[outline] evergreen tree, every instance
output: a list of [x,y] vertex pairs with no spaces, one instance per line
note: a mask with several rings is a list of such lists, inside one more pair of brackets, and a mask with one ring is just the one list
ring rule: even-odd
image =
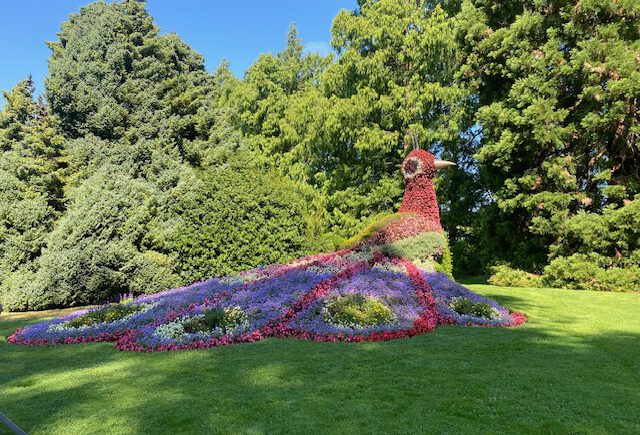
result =
[[213,87],[207,95],[198,110],[195,119],[195,130],[197,138],[190,144],[191,148],[189,154],[199,158],[192,160],[196,166],[207,167],[213,167],[223,163],[237,152],[247,151],[249,147],[246,138],[238,124],[237,119],[241,109],[231,100],[241,84],[240,80],[233,75],[229,68],[229,61],[223,60],[212,75]]
[[326,104],[322,106],[316,105],[322,73],[331,62],[331,57],[323,57],[315,53],[305,53],[303,44],[297,33],[296,27],[293,23],[289,29],[285,48],[277,54],[262,54],[247,71],[244,79],[221,105],[245,137],[247,147],[255,152],[256,158],[263,158],[265,164],[277,169],[284,175],[294,180],[306,199],[308,205],[305,215],[311,228],[311,239],[317,243],[317,249],[330,250],[337,244],[326,235],[327,223],[325,208],[326,202],[325,196],[314,179],[315,170],[309,162],[312,153],[306,148],[309,143],[309,137],[317,132],[325,112]]
[[3,110],[0,114],[0,146],[3,152],[1,163],[1,169],[14,174],[19,181],[27,186],[36,193],[44,196],[50,206],[59,211],[62,207],[61,201],[62,193],[64,160],[63,155],[63,138],[57,133],[51,117],[45,105],[41,101],[35,102],[34,97],[35,88],[31,77],[18,83],[10,92],[3,93],[6,103]]
[[46,109],[42,104],[34,101],[34,85],[30,77],[16,85],[11,91],[4,94],[6,102],[0,116],[0,147],[3,151],[0,157],[0,303],[12,308],[16,289],[11,283],[18,283],[20,288],[29,284],[37,267],[37,261],[46,242],[46,237],[63,207],[62,191],[64,163],[62,156],[62,138],[56,133]]
[[640,191],[640,164],[637,138],[640,131],[637,100],[640,95],[640,64],[636,57],[640,46],[639,5],[635,2],[620,2],[609,0],[590,2],[554,1],[523,2],[468,0],[463,3],[458,18],[465,23],[466,60],[462,76],[476,89],[479,102],[478,121],[482,127],[482,145],[477,156],[482,165],[483,181],[495,198],[490,225],[484,226],[482,240],[494,239],[490,249],[498,248],[491,253],[520,267],[539,270],[546,264],[549,249],[561,236],[569,218],[579,212],[600,213],[609,206],[619,207]]
[[199,172],[192,177],[183,180],[173,193],[175,199],[165,213],[158,216],[155,227],[147,237],[156,237],[165,241],[164,251],[175,259],[176,267],[186,283],[271,264],[283,263],[309,253],[313,240],[309,234],[309,225],[305,218],[306,204],[296,184],[278,172],[263,165],[260,159],[251,154],[242,152],[234,154],[227,164]]
[[[170,124],[171,117],[195,113],[194,101],[201,97],[193,88],[196,82],[207,81],[202,57],[191,49],[175,34],[160,35],[146,9],[145,1],[128,0],[111,4],[96,2],[82,8],[80,13],[70,15],[69,21],[63,24],[57,41],[49,43],[52,52],[49,62],[49,74],[46,80],[46,96],[52,110],[61,120],[60,127],[66,136],[73,138],[91,134],[103,139],[114,140],[126,137],[130,141],[140,138],[154,138]],[[178,140],[174,131],[170,131],[171,139]],[[181,136],[189,140],[189,134]]]
[[253,148],[264,153],[278,162],[282,154],[289,150],[290,145],[286,139],[286,114],[293,100],[304,94],[306,90],[317,86],[321,73],[329,61],[316,54],[303,55],[303,45],[297,34],[296,24],[291,24],[287,36],[287,46],[278,54],[261,54],[254,64],[247,70],[245,78],[230,98],[229,104],[236,106],[238,110],[236,123],[248,138]]
[[27,306],[19,308],[40,309],[48,307],[82,305],[113,300],[121,294],[132,292],[137,294],[156,292],[181,283],[174,271],[172,258],[143,246],[159,195],[152,184],[108,171],[95,173],[79,187],[71,190],[69,208],[48,238],[48,244],[39,261],[40,267],[31,297],[26,300]]

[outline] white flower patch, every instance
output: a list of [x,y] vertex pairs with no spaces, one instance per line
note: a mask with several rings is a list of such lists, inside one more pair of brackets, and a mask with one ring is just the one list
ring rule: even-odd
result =
[[377,263],[371,268],[377,270],[378,270],[395,273],[400,273],[405,274],[406,272],[406,268],[402,265],[398,264],[394,264],[390,262],[387,262],[383,263]]
[[247,273],[242,273],[234,275],[231,275],[221,278],[220,281],[227,284],[236,284],[240,283],[242,284],[249,283],[255,281],[264,277],[263,275],[257,273],[251,272],[245,272]]
[[317,275],[324,274],[336,274],[342,271],[345,268],[343,268],[336,266],[312,266],[306,269],[307,271]]
[[160,337],[174,339],[178,339],[186,334],[184,327],[184,322],[188,320],[193,320],[201,318],[204,318],[204,315],[197,315],[193,316],[186,316],[177,318],[173,321],[169,323],[165,324],[159,326],[155,329],[154,334]]
[[[185,324],[205,319],[205,314],[196,314],[176,318],[171,322],[159,326],[155,329],[154,334],[159,337],[169,339],[180,340],[188,336],[196,336],[201,338],[220,337],[226,334],[235,334],[246,330],[250,327],[247,315],[241,316],[243,321],[232,327],[217,327],[210,330],[199,331],[190,333],[185,330]],[[238,311],[242,312],[239,306],[232,308],[225,308],[225,313],[238,315]]]
[[369,248],[356,251],[351,251],[343,255],[342,258],[349,261],[367,261],[371,259],[373,255],[373,248]]
[[421,159],[414,157],[407,157],[403,163],[401,168],[403,175],[405,179],[412,179],[419,175],[424,173],[423,167],[423,163]]

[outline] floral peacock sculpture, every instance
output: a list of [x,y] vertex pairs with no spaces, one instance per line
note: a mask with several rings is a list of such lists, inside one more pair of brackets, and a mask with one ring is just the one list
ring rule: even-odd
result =
[[9,337],[10,343],[28,345],[63,344],[114,340],[117,349],[148,352],[214,347],[234,343],[255,341],[268,337],[294,337],[323,341],[365,342],[409,337],[431,331],[439,324],[453,324],[469,326],[514,326],[525,322],[525,317],[480,296],[453,281],[451,277],[451,259],[440,221],[433,180],[436,171],[451,165],[422,150],[413,150],[401,165],[407,187],[398,213],[382,218],[345,243],[340,251],[305,257],[283,265],[273,265],[154,294],[141,296],[129,302],[81,310],[61,318],[34,324],[19,330]]

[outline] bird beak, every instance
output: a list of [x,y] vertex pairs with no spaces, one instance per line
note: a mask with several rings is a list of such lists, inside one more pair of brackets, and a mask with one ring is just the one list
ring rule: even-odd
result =
[[444,169],[445,169],[452,166],[456,166],[456,164],[452,162],[443,160],[435,159],[434,161],[434,165],[437,170]]

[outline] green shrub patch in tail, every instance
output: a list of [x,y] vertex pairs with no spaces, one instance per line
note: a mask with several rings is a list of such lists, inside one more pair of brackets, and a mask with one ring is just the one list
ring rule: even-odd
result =
[[429,231],[410,237],[405,238],[379,246],[383,254],[394,257],[408,258],[420,268],[430,272],[442,272],[450,276],[452,275],[452,258],[445,234],[437,231]]

